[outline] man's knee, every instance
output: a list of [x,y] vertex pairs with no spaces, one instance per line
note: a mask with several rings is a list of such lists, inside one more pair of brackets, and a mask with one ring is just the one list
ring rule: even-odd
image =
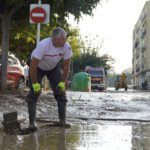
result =
[[36,103],[38,99],[39,94],[38,96],[33,94],[29,94],[26,98],[26,102],[31,103]]
[[66,94],[61,95],[57,94],[54,94],[55,99],[58,103],[60,101],[67,102],[68,101],[66,97]]

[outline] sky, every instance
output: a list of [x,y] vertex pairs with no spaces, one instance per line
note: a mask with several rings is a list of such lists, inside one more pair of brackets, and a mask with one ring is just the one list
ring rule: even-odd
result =
[[146,1],[147,0],[103,0],[102,4],[97,6],[97,7],[93,12],[93,17],[91,16],[83,16],[79,23],[74,22],[73,25],[79,27],[82,37],[86,39],[86,41],[91,41],[93,45],[97,46],[102,44],[102,46],[100,50],[100,55],[104,54],[108,54],[109,55],[116,60],[115,64],[112,66],[114,66],[114,70],[118,73],[120,73],[124,70],[130,67],[132,67],[132,39],[134,26],[136,23],[143,8]]

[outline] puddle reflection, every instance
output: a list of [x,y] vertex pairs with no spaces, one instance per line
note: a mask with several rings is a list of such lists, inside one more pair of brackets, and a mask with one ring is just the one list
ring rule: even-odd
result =
[[133,126],[112,125],[84,125],[80,126],[74,126],[70,129],[56,128],[52,128],[42,129],[35,133],[30,135],[22,136],[7,136],[3,137],[3,141],[1,144],[2,147],[4,147],[4,150],[10,149],[10,146],[12,149],[27,150],[31,149],[34,150],[100,150],[98,149],[105,150],[129,150],[131,149],[132,127]]
[[112,125],[101,125],[96,126],[89,126],[81,127],[81,129],[79,133],[80,137],[76,147],[77,150],[111,150],[131,150],[131,146],[132,130],[132,126],[113,125]]
[[134,150],[139,150],[143,149],[145,150],[149,150],[150,144],[150,125],[148,124],[123,125],[113,124],[108,125],[104,124],[105,125],[79,125],[73,126],[69,129],[55,127],[51,127],[43,128],[33,134],[21,136],[9,135],[1,134],[0,139],[0,149],[5,150],[60,150]]

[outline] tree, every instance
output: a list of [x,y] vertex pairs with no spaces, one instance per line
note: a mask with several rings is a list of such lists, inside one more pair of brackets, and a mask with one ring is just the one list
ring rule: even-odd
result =
[[[35,35],[36,31],[36,26],[34,25],[29,25],[31,26],[22,27],[22,28],[20,27],[18,31],[16,26],[15,29],[14,27],[12,32],[11,30],[10,43],[10,52],[14,54],[21,60],[26,61],[30,55],[32,51],[35,47],[36,37]],[[78,37],[80,33],[78,28],[72,28],[70,25],[68,29],[68,36],[67,40],[71,45],[74,54],[74,58],[75,57],[80,55],[79,48],[79,46],[80,48],[77,36]],[[50,28],[49,24],[47,25],[43,25],[41,29],[41,39],[42,39],[49,36],[53,28]],[[17,33],[16,31],[17,29]]]
[[13,15],[21,6],[25,5],[28,1],[23,0],[25,1],[18,0],[16,4],[16,1],[14,0],[10,1],[6,0],[0,0],[0,15],[2,31],[2,45],[1,43],[2,47],[2,63],[1,80],[1,86],[2,90],[7,88],[6,81],[7,75],[6,71],[7,73],[7,61],[8,57],[9,41],[9,34],[11,33],[9,33],[11,21]]
[[[36,0],[10,0],[0,0],[0,16],[2,31],[2,71],[1,78],[2,76],[1,89],[3,90],[7,88],[6,83],[7,62],[8,57],[9,41],[9,34],[10,26],[13,20],[14,20],[17,22],[19,22],[23,20],[28,20],[29,4],[31,3],[35,3],[38,1]],[[82,3],[81,0],[44,0],[41,2],[45,3],[49,3],[51,7],[51,18],[52,16],[51,22],[52,26],[64,25],[64,24],[66,21],[65,17],[68,17],[70,13],[74,15],[76,17],[74,18],[80,20],[78,19],[82,16],[82,12],[84,14],[92,15],[92,12],[93,10],[97,5],[100,1],[101,0],[82,0]]]
[[84,71],[84,70],[86,66],[99,67],[104,67],[107,74],[107,70],[113,67],[112,66],[112,65],[115,61],[112,57],[106,54],[101,56],[99,56],[98,51],[97,49],[93,48],[91,49],[87,49],[89,50],[81,54],[82,55],[74,59],[74,72]]

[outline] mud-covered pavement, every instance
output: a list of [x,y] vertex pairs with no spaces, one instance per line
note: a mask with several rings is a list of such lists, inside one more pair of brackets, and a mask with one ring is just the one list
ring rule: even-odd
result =
[[[39,99],[37,107],[37,114],[38,126],[41,127],[39,130],[34,133],[27,135],[8,135],[3,132],[2,128],[2,124],[0,124],[0,149],[5,150],[73,150],[139,150],[149,150],[150,144],[150,92],[145,92],[135,91],[131,90],[126,92],[122,90],[117,92],[112,89],[108,89],[108,91],[104,92],[93,92],[89,93],[83,92],[74,92],[68,91],[67,94],[68,99],[67,108],[67,122],[71,124],[71,128],[49,127],[44,125],[48,124],[52,121],[58,121],[57,106],[52,94],[50,92],[46,92],[42,93]],[[0,120],[3,121],[3,113],[18,111],[18,118],[21,122],[21,127],[26,127],[28,124],[28,120],[27,105],[25,101],[25,95],[13,94],[0,94]]]

